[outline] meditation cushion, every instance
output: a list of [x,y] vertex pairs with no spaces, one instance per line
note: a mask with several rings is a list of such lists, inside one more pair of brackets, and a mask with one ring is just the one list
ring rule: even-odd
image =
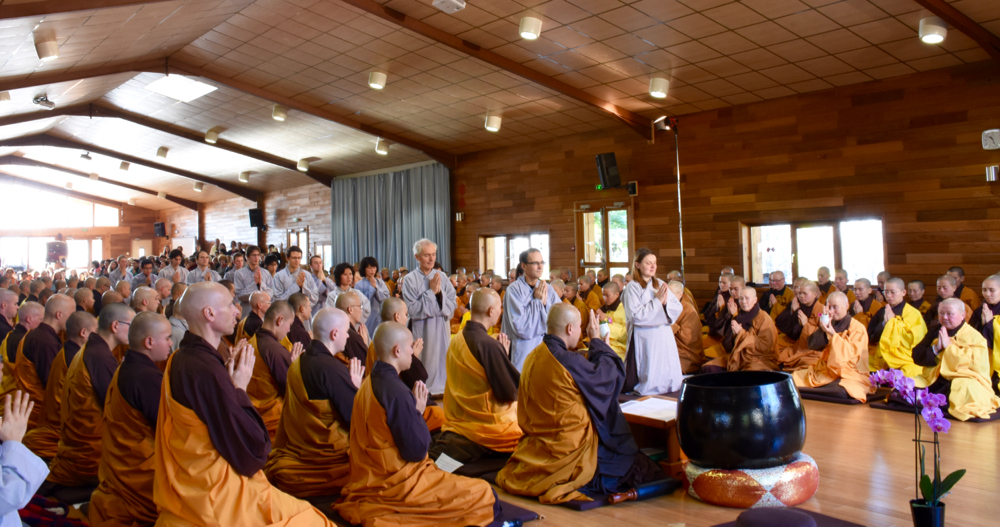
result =
[[735,523],[736,527],[817,527],[817,523],[814,518],[803,512],[792,509],[754,509],[743,512],[739,515]]
[[790,464],[764,469],[723,470],[700,467],[689,462],[685,464],[684,471],[689,494],[696,499],[715,505],[737,508],[772,508],[789,507],[802,503],[810,498],[818,490],[819,477],[818,468],[812,457],[800,452]]

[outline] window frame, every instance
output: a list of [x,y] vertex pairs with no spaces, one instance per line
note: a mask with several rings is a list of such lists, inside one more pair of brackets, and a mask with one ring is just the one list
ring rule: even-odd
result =
[[[738,221],[740,247],[743,263],[743,269],[748,277],[752,277],[755,270],[753,264],[753,249],[751,228],[778,225],[790,225],[790,230],[792,253],[792,270],[793,276],[789,280],[786,276],[786,282],[790,282],[796,278],[803,276],[799,268],[797,230],[801,228],[820,227],[828,226],[833,228],[834,260],[834,269],[831,269],[831,275],[838,269],[843,268],[842,251],[842,240],[840,230],[841,223],[846,222],[877,220],[882,223],[883,269],[887,269],[888,252],[885,226],[886,222],[882,216],[868,215],[847,218],[820,220],[790,221],[766,221],[762,222],[748,221]],[[814,281],[815,276],[806,276]]]
[[[634,199],[630,197],[626,200],[614,198],[574,202],[574,223],[576,259],[574,265],[577,277],[590,269],[602,269],[609,273],[611,268],[623,267],[631,270],[636,248],[634,205]],[[608,212],[615,210],[625,210],[627,214],[628,248],[628,261],[624,262],[616,261],[610,261],[610,225],[608,219]],[[583,228],[583,214],[600,212],[602,216],[602,245],[605,257],[603,262],[591,262],[585,261],[584,235]]]
[[[502,270],[492,269],[495,275],[507,280],[509,271],[517,266],[518,263],[517,256],[512,256],[511,245],[514,240],[523,238],[528,240],[528,246],[531,247],[530,240],[532,236],[544,235],[549,237],[549,254],[545,255],[547,268],[552,269],[551,256],[552,237],[550,231],[533,231],[518,233],[499,233],[479,234],[478,267],[481,273],[491,268],[487,258],[487,239],[505,238],[504,248],[505,252],[504,260],[506,267]],[[544,280],[549,277],[543,276]]]

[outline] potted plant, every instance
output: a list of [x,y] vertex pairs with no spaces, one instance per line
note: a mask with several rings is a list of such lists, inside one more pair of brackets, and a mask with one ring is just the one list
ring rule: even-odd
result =
[[[904,400],[914,407],[915,439],[915,456],[919,470],[916,475],[918,494],[916,499],[910,501],[912,519],[915,527],[939,527],[944,525],[945,513],[945,505],[941,500],[965,474],[965,469],[958,470],[941,479],[939,433],[948,433],[950,424],[940,408],[949,405],[945,395],[932,393],[925,389],[914,390],[914,380],[907,377],[899,370],[880,370],[869,375],[873,386],[889,386]],[[933,444],[933,480],[926,470],[926,444]],[[933,433],[933,440],[922,439],[921,417]]]

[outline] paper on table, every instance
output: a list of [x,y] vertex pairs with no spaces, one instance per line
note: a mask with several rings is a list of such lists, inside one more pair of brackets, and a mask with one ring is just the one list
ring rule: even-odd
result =
[[435,463],[437,467],[446,472],[452,473],[464,464],[442,453],[436,461]]
[[629,401],[621,405],[622,411],[627,414],[635,415],[663,421],[671,421],[676,419],[677,415],[677,403],[676,401],[652,397],[644,400],[639,400]]

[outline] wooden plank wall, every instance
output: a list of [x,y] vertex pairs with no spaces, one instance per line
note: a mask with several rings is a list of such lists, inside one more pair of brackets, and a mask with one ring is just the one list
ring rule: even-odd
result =
[[[731,265],[742,273],[738,223],[881,218],[885,226],[887,270],[906,279],[921,279],[930,284],[951,265],[964,265],[970,287],[977,291],[983,278],[1000,270],[1000,184],[986,184],[984,167],[1000,163],[1000,151],[984,151],[980,142],[981,131],[1000,126],[1000,69],[994,61],[975,64],[683,116],[680,125],[683,218],[688,285],[702,302],[712,294],[720,268]],[[634,199],[637,247],[649,247],[658,254],[660,275],[679,266],[673,132],[662,133],[654,146],[625,128],[563,137],[551,142],[463,155],[453,175],[453,210],[466,213],[454,231],[455,266],[477,267],[479,235],[547,231],[551,237],[550,259],[552,267],[575,267],[573,206],[576,201],[625,196],[624,191],[597,192],[596,154],[615,151],[624,181],[639,181],[639,196]]]

